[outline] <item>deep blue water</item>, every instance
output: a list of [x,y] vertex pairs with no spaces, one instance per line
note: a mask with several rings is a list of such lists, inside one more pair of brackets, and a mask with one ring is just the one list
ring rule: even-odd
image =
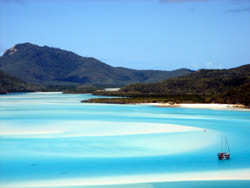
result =
[[[162,108],[146,105],[128,105],[86,104],[80,103],[81,100],[96,97],[88,94],[33,93],[32,93],[22,93],[18,94],[0,95],[0,143],[0,184],[11,182],[57,179],[132,175],[175,173],[204,172],[226,170],[250,169],[250,111],[196,109],[184,108]],[[202,182],[181,182],[122,185],[118,187],[194,187],[250,187],[249,181],[218,181]],[[216,155],[220,150],[220,142],[227,135],[232,155],[231,161],[218,161]],[[188,132],[172,132],[162,131],[167,124],[198,128]]]

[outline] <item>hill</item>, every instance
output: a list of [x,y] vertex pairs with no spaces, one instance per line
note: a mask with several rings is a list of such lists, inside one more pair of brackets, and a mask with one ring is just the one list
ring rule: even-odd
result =
[[250,106],[250,82],[247,83],[235,88],[213,97],[212,98],[211,100],[220,103],[237,104],[243,104],[247,106]]
[[249,107],[250,103],[250,64],[249,64],[235,68],[229,69],[208,70],[204,69],[200,70],[188,75],[170,79],[161,82],[149,84],[134,84],[127,86],[123,87],[119,92],[110,92],[98,91],[93,94],[100,95],[104,95],[119,96],[128,97],[130,98],[102,99],[93,99],[87,102],[131,103],[148,102],[166,102],[170,101],[175,102],[204,102],[208,103],[213,102],[233,104],[243,104]]
[[0,58],[0,69],[5,72],[27,82],[32,83],[46,85],[79,85],[83,84],[90,85],[99,85],[118,86],[141,82],[150,83],[184,75],[191,73],[193,71],[186,69],[180,69],[173,71],[138,70],[110,66],[92,57],[82,57],[74,53],[56,48],[47,47],[47,46],[42,47],[28,43],[21,44],[18,44],[10,49],[6,50],[4,54]]
[[30,84],[28,84],[24,82],[17,78],[2,72],[1,70],[0,72],[0,94],[3,94],[11,92],[22,92],[37,91],[43,89],[45,88],[36,85]]
[[247,83],[250,82],[250,64],[231,69],[212,70],[208,70],[204,69],[200,70],[188,75],[170,79],[158,83],[148,84],[133,84],[126,87],[122,88],[122,91],[127,92],[135,92],[147,94],[182,95],[212,95],[225,92]]

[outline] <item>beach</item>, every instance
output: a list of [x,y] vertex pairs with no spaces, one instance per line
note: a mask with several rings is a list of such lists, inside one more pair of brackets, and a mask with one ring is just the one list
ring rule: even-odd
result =
[[[247,108],[244,107],[246,106],[239,104],[228,104],[210,103],[172,103],[146,103],[149,105],[153,105],[159,107],[174,107],[191,108],[208,109],[218,109],[225,110],[229,109],[231,110],[235,109],[236,110],[250,110]],[[142,102],[141,104],[143,104]]]

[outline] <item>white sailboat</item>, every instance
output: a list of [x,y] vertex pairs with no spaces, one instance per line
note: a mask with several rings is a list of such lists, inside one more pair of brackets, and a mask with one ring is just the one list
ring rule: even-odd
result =
[[222,140],[221,147],[221,153],[220,151],[217,155],[219,160],[229,160],[231,156],[230,151],[230,150],[227,138],[225,136],[224,144]]

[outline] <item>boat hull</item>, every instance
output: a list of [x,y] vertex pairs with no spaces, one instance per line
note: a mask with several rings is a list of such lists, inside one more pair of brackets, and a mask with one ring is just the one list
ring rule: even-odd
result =
[[228,153],[218,153],[217,155],[219,160],[229,160],[230,158],[230,154]]

